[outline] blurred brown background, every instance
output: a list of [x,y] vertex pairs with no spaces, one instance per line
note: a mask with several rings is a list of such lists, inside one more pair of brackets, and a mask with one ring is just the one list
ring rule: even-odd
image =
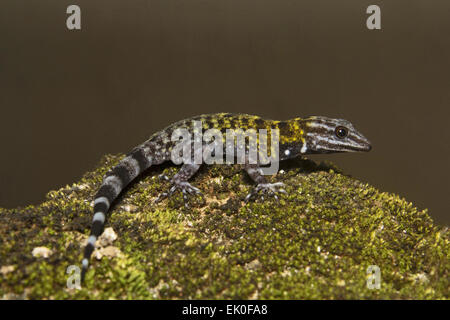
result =
[[[449,224],[448,183],[449,179],[450,49],[450,2],[446,0],[433,1],[415,0],[380,1],[350,0],[269,1],[253,0],[144,0],[122,1],[2,0],[0,4],[0,134],[2,141],[0,168],[0,207],[10,207],[40,202],[47,191],[73,182],[96,165],[103,154],[127,152],[155,131],[176,120],[201,113],[224,112],[242,112],[256,114],[269,118],[284,119],[297,116],[320,115],[345,118],[353,122],[373,143],[373,150],[367,154],[345,154],[322,157],[334,162],[346,172],[383,190],[398,193],[422,208],[427,208],[438,223]],[[80,5],[82,12],[82,31],[69,31],[66,27],[66,7],[71,4]],[[371,31],[366,28],[366,8],[371,4],[380,5],[382,12],[382,30]]]

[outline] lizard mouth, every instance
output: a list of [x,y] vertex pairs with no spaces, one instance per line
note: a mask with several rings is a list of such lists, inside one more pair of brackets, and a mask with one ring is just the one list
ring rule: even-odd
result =
[[356,141],[358,142],[359,146],[358,150],[357,151],[367,152],[371,150],[372,148],[372,146],[369,140],[363,136],[361,134]]
[[372,146],[369,140],[363,136],[359,135],[358,136],[354,136],[348,139],[342,140],[337,139],[320,143],[313,144],[312,149],[314,153],[333,153],[356,152],[367,152],[371,150]]
[[364,138],[362,139],[356,143],[355,142],[357,141],[352,141],[354,142],[349,145],[347,145],[345,146],[343,151],[346,152],[368,152],[372,149],[372,145],[371,144],[366,138]]
[[365,148],[364,147],[362,151],[366,151],[367,152],[371,150],[372,148],[371,144],[368,144]]
[[347,150],[349,151],[358,152],[369,152],[372,148],[371,144],[366,144],[368,145],[362,145],[358,147],[351,147]]

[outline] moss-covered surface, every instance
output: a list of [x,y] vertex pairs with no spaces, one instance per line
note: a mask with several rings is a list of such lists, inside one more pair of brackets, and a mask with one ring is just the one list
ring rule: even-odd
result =
[[[78,183],[48,193],[46,201],[40,205],[8,210],[0,208],[0,298],[53,299],[127,299],[201,299],[317,299],[449,299],[450,236],[447,228],[436,226],[426,211],[419,211],[410,203],[393,194],[383,192],[344,174],[330,164],[318,165],[308,160],[298,160],[283,164],[282,171],[271,180],[285,182],[288,194],[278,202],[274,199],[244,205],[242,200],[253,185],[239,166],[211,166],[203,168],[191,182],[203,190],[205,197],[191,200],[191,209],[184,208],[181,195],[154,205],[155,197],[168,187],[168,183],[157,178],[157,174],[173,175],[178,168],[169,166],[153,169],[128,188],[116,202],[107,224],[119,235],[112,245],[121,251],[114,257],[93,258],[86,282],[81,290],[67,288],[67,266],[81,264],[81,248],[89,232],[92,216],[92,199],[106,171],[120,160],[121,156],[106,156],[96,170],[88,173]],[[381,289],[367,289],[367,267],[376,264],[381,270]],[[32,252],[35,247],[45,247],[53,251],[49,257],[33,257]]]

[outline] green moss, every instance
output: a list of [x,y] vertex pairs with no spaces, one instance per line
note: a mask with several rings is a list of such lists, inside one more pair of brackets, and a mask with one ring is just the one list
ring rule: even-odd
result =
[[[113,258],[94,259],[82,290],[67,289],[67,266],[80,264],[83,242],[89,232],[92,215],[91,201],[107,170],[119,161],[122,156],[106,156],[98,168],[88,173],[78,183],[48,193],[46,201],[39,205],[8,210],[0,208],[0,297],[38,299],[172,299],[177,298],[200,299],[251,299],[316,299],[449,299],[450,236],[446,228],[436,226],[425,210],[421,211],[397,195],[383,192],[344,174],[330,164],[317,164],[308,160],[295,160],[282,165],[283,172],[271,179],[285,183],[288,194],[277,201],[273,199],[244,205],[242,200],[253,186],[239,166],[215,166],[202,168],[192,182],[203,191],[205,197],[192,199],[190,209],[184,208],[181,195],[157,204],[152,203],[160,192],[167,189],[168,183],[157,178],[159,174],[173,175],[178,169],[167,165],[153,169],[125,190],[113,208],[107,223],[119,236],[113,245],[119,248],[121,253]],[[381,289],[367,289],[367,268],[371,264],[381,268]],[[32,249],[40,246],[48,247],[53,253],[47,258],[33,258]]]

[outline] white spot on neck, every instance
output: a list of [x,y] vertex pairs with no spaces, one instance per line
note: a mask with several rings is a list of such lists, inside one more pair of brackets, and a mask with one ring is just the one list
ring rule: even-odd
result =
[[307,151],[307,146],[306,141],[302,146],[301,150],[299,151],[303,154],[305,154]]

